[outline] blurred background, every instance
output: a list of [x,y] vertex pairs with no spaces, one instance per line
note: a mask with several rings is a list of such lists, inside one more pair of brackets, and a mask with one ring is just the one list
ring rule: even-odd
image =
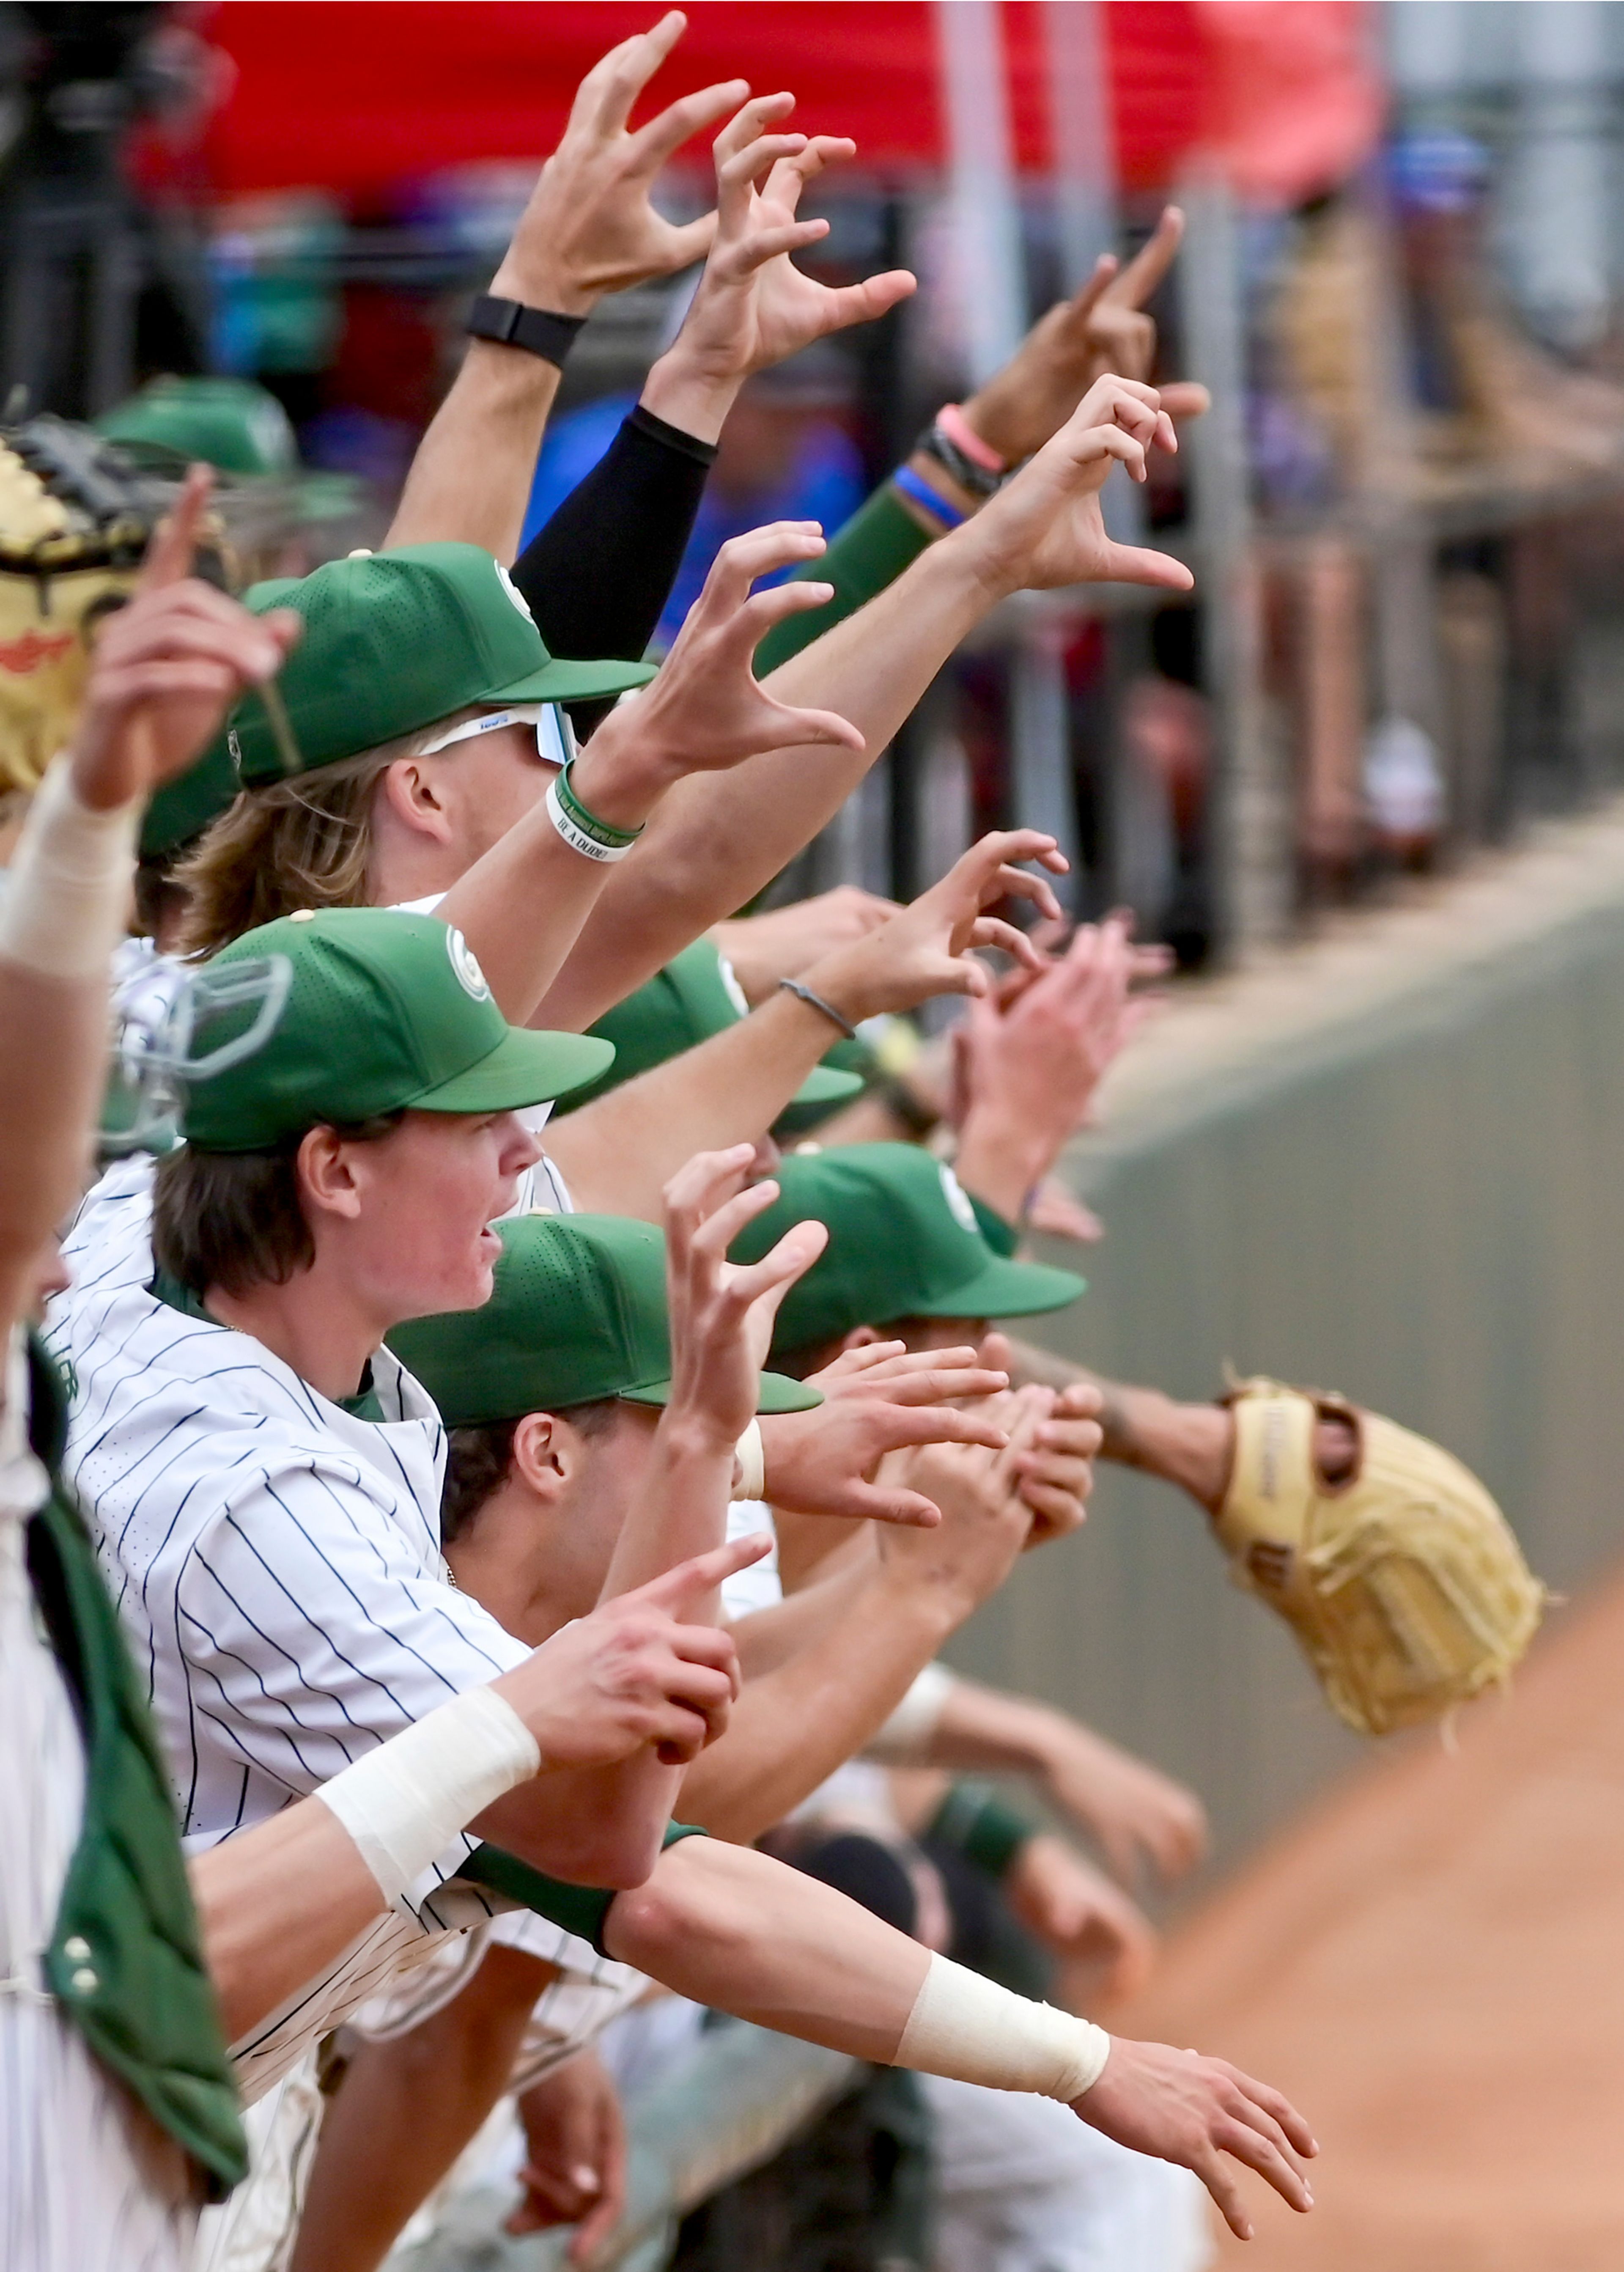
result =
[[[816,185],[831,278],[911,265],[919,297],[754,384],[731,420],[666,637],[727,534],[781,514],[842,521],[937,408],[996,370],[1034,317],[1179,201],[1189,231],[1156,306],[1164,374],[1204,380],[1216,404],[1145,490],[1106,492],[1117,534],[1146,530],[1196,571],[1188,600],[1116,587],[1024,597],[952,661],[859,795],[778,887],[786,899],[845,881],[910,896],[990,825],[1048,826],[1070,850],[1076,916],[1126,904],[1179,958],[1173,1005],[1111,1078],[1103,1126],[1073,1148],[1066,1177],[1106,1228],[1056,1346],[1111,1374],[1208,1397],[1226,1364],[1329,1384],[1447,1442],[1484,1476],[1566,1607],[1515,1700],[1467,1715],[1458,1765],[1430,1736],[1371,1755],[1328,1715],[1282,1627],[1225,1590],[1202,1527],[1158,1484],[1102,1476],[1087,1533],[1023,1570],[954,1645],[961,1668],[1065,1705],[1197,1787],[1217,1838],[1145,2024],[1197,2032],[1300,2095],[1337,2153],[1309,2226],[1272,2216],[1248,2261],[1358,2272],[1611,2272],[1624,2246],[1618,1910],[1624,1719],[1612,1695],[1624,1622],[1616,1580],[1624,1411],[1617,1358],[1624,1240],[1624,7],[1598,0],[689,0],[690,27],[653,100],[734,74],[798,93],[797,126],[855,136],[858,164]],[[654,6],[223,0],[217,6],[0,4],[0,398],[107,421],[153,375],[205,372],[267,392],[236,467],[264,498],[253,571],[294,570],[376,540],[483,289],[585,70]],[[606,303],[577,347],[534,481],[533,528],[596,459],[686,304],[686,280]],[[710,204],[703,147],[666,184],[674,214]]]
[[[956,667],[795,883],[847,878],[905,893],[941,871],[973,832],[1018,811],[1075,848],[1078,913],[1127,901],[1187,966],[1288,933],[1309,916],[1607,791],[1624,763],[1612,631],[1620,603],[1617,503],[1624,460],[1618,144],[1624,19],[1613,4],[1330,0],[957,0],[817,10],[703,0],[666,86],[737,72],[798,91],[800,124],[853,133],[860,161],[823,189],[830,271],[913,264],[923,288],[902,310],[760,383],[734,421],[667,633],[727,533],[783,512],[839,520],[902,452],[931,409],[996,368],[1031,319],[1112,247],[1130,248],[1173,194],[1189,208],[1189,248],[1157,308],[1166,368],[1207,379],[1219,411],[1121,512],[1201,567],[1193,605],[1117,593],[1012,608]],[[224,0],[224,5],[0,6],[0,383],[68,415],[107,413],[155,372],[213,371],[259,382],[287,407],[305,469],[299,521],[311,556],[378,526],[458,352],[466,299],[487,280],[583,70],[644,16],[637,7]],[[608,303],[574,356],[532,501],[533,527],[599,452],[685,303],[685,280]],[[673,209],[700,208],[706,152],[668,181]]]

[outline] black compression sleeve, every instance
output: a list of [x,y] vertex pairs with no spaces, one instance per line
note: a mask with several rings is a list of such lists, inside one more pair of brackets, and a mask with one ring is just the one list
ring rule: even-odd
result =
[[641,659],[654,634],[694,525],[716,446],[700,442],[638,406],[629,414],[604,458],[583,479],[519,557],[512,572],[552,654],[570,659]]

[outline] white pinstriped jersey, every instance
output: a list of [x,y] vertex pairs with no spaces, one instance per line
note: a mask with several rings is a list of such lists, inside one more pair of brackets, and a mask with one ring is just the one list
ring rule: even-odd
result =
[[[388,1419],[363,1421],[321,1397],[252,1338],[177,1312],[149,1293],[151,1162],[133,1160],[112,1170],[86,1200],[65,1246],[76,1284],[53,1305],[51,1342],[74,1384],[65,1473],[82,1501],[155,1709],[190,1847],[205,1847],[271,1815],[462,1688],[488,1682],[525,1658],[528,1649],[449,1582],[437,1543],[444,1433],[428,1395],[386,1351],[375,1359],[375,1384]],[[477,1841],[461,1835],[397,1910],[375,1921],[341,1960],[233,2047],[245,2097],[255,2098],[291,2068],[310,2041],[433,1950],[440,1934],[488,1920],[506,1906],[466,1886],[440,1889]],[[541,1920],[530,1920],[525,1945],[590,1982],[602,1977],[603,1960]]]
[[84,1746],[60,1668],[36,1621],[23,1551],[25,1520],[44,1499],[48,1479],[26,1448],[26,1377],[19,1335],[10,1349],[0,1419],[0,2263],[10,2272],[180,2272],[189,2257],[197,2214],[183,2156],[101,2066],[47,1989],[41,1960],[55,1925],[66,1872],[80,1831],[84,1790]]

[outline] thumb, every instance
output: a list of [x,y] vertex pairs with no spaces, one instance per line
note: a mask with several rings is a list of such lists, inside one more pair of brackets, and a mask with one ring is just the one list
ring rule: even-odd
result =
[[1193,588],[1196,580],[1190,570],[1182,563],[1167,555],[1149,549],[1129,546],[1108,541],[1104,546],[1097,576],[1090,580],[1120,581],[1185,592]]

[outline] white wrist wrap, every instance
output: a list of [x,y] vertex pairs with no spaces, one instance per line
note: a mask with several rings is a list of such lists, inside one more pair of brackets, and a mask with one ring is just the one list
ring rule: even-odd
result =
[[934,1663],[924,1666],[891,1714],[864,1747],[864,1756],[884,1766],[903,1767],[924,1763],[948,1698],[957,1684],[955,1676],[944,1666]]
[[996,2089],[1040,2094],[1069,2104],[1091,2087],[1105,2068],[1112,2044],[1108,2034],[1086,2021],[1041,2002],[1028,2001],[938,1954],[934,1954],[891,2064]]
[[43,977],[71,983],[106,977],[111,953],[126,929],[136,844],[142,809],[139,799],[106,811],[93,811],[79,800],[66,759],[59,758],[49,766],[34,796],[8,871],[9,886],[0,905],[0,957]]
[[393,1905],[473,1816],[539,1771],[542,1759],[536,1740],[508,1702],[487,1685],[466,1691],[337,1775],[315,1792],[348,1832],[388,1902]]
[[741,1500],[762,1500],[765,1494],[764,1450],[759,1420],[752,1419],[734,1446],[741,1479],[733,1496]]

